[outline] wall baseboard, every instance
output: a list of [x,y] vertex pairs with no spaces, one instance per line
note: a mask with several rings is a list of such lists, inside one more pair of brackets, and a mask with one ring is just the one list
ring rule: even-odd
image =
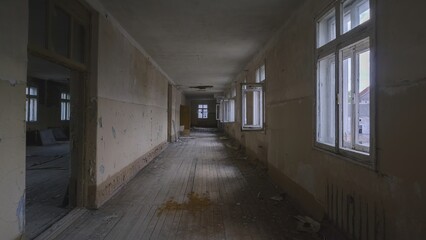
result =
[[115,194],[125,185],[138,174],[140,170],[141,170],[164,150],[168,146],[168,142],[163,142],[139,158],[138,159],[109,178],[96,187],[96,199],[93,208],[97,209],[101,206],[107,201]]

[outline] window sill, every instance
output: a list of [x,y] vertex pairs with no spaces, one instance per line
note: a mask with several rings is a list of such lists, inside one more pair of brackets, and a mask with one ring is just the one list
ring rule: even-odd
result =
[[377,171],[376,167],[375,160],[372,156],[361,152],[342,149],[338,152],[334,150],[327,149],[321,146],[316,145],[319,143],[315,143],[313,147],[314,150],[330,155],[336,158],[337,159],[345,161],[350,162],[359,166],[366,168],[370,170]]
[[264,128],[241,128],[241,131],[253,132],[256,131],[261,132],[259,131],[264,131]]

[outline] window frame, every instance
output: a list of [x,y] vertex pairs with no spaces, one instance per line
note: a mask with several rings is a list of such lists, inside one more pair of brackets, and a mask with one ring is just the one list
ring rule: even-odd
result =
[[[265,127],[265,121],[264,117],[265,113],[265,103],[264,105],[265,99],[265,95],[264,82],[259,82],[261,83],[241,83],[241,131],[264,131]],[[261,102],[260,104],[261,108],[259,109],[260,127],[256,127],[253,125],[247,125],[245,122],[246,111],[245,92],[255,92],[255,91],[259,92],[259,91],[252,89],[255,88],[260,88],[261,97],[259,98]],[[248,89],[243,87],[248,86]]]
[[[343,26],[342,26],[344,14],[343,9],[344,0],[340,0],[334,2],[326,7],[315,20],[314,28],[317,34],[315,38],[314,49],[315,54],[314,63],[315,69],[313,78],[315,82],[314,86],[314,101],[313,114],[314,118],[313,125],[313,148],[341,157],[346,160],[374,170],[377,168],[376,151],[376,71],[376,63],[375,59],[376,53],[376,0],[369,0],[370,6],[370,19],[347,32],[343,34]],[[370,140],[369,152],[365,152],[344,148],[341,145],[342,138],[341,135],[342,131],[341,112],[341,95],[342,75],[341,67],[342,59],[341,50],[358,43],[368,38],[369,44],[368,48],[370,51]],[[335,95],[336,99],[335,108],[335,144],[332,146],[317,141],[318,127],[317,111],[318,71],[318,64],[320,60],[334,54],[336,63],[335,76]],[[336,38],[321,47],[318,46],[318,22],[322,20],[325,15],[333,10],[334,8],[336,12]]]
[[[26,115],[25,119],[26,123],[34,123],[38,122],[38,106],[39,102],[38,100],[39,94],[39,90],[37,86],[32,85],[28,85],[26,88],[26,111]],[[30,105],[31,99],[35,99],[35,120],[31,120],[30,115]],[[30,94],[30,89],[32,88],[36,89],[36,94],[34,95]]]
[[236,120],[236,107],[237,89],[235,85],[235,83],[232,83],[229,90],[225,92],[225,96],[220,99],[220,112],[221,116],[220,121],[223,123],[234,123]]
[[[198,105],[197,108],[197,119],[200,120],[207,120],[208,118],[208,104],[196,104]],[[199,115],[200,114],[200,110],[202,110],[201,114],[201,118]],[[206,114],[204,118],[204,113]]]
[[235,121],[235,98],[225,98],[221,100],[221,111],[222,117],[221,122],[224,123],[234,123]]
[[[65,122],[66,121],[70,121],[71,115],[71,106],[70,93],[68,92],[61,92],[60,95],[61,110],[61,114],[60,117],[61,121]],[[65,111],[65,119],[63,119],[63,110],[66,110]],[[63,96],[65,93],[65,98],[63,98]],[[63,108],[63,106],[65,106],[64,109]]]
[[221,121],[221,116],[220,111],[221,113],[221,109],[220,105],[221,106],[220,102],[216,104],[216,119],[217,121]]

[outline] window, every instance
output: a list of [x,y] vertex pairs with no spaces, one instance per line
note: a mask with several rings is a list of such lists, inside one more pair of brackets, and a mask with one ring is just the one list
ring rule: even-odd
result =
[[264,82],[266,78],[265,70],[265,66],[263,63],[263,65],[256,69],[256,83],[260,83]]
[[231,84],[230,90],[226,92],[225,97],[220,101],[221,121],[221,122],[228,123],[235,122],[235,109],[236,89],[235,84]]
[[[372,132],[373,125],[371,100],[374,99],[374,93],[371,89],[372,78],[371,53],[371,42],[374,31],[370,17],[370,0],[349,0],[341,2],[341,7],[336,5],[317,21],[317,47],[316,107],[316,133],[315,138],[316,146],[350,157],[373,167],[374,152],[373,151]],[[341,16],[335,20],[341,21],[342,32],[337,31],[336,23],[328,25],[334,29],[325,28],[324,21],[335,15]],[[324,37],[331,32],[337,34],[334,41],[326,41]],[[366,28],[357,28],[362,24]],[[342,37],[348,33],[350,35]]]
[[222,100],[221,101],[222,118],[222,122],[235,122],[235,100],[233,99],[224,99]]
[[317,77],[318,75],[317,84],[317,141],[325,144],[333,146],[335,143],[335,78],[335,56],[336,55],[332,54],[318,61],[317,72],[318,70]]
[[36,122],[37,120],[37,115],[38,95],[38,89],[35,87],[27,87],[26,90],[26,121],[29,122]]
[[242,83],[242,115],[241,113],[242,121],[242,130],[263,130],[265,114],[264,111],[264,84],[266,80],[266,74],[265,63],[256,69],[255,74],[255,83]]
[[336,23],[335,10],[333,9],[330,11],[318,21],[317,26],[317,46],[319,47],[323,46],[336,38]]
[[198,119],[207,119],[208,117],[208,105],[206,104],[199,104],[198,107]]
[[342,140],[341,144],[343,148],[365,152],[369,152],[370,140],[370,53],[368,40],[362,41],[341,50],[342,60],[342,85],[341,94]]
[[68,93],[61,93],[61,120],[64,121],[69,121],[70,119],[70,94]]
[[370,19],[370,8],[369,1],[367,0],[361,0],[363,1],[355,0],[346,0],[348,1],[344,1],[343,8],[343,23],[342,21],[343,29],[343,33],[349,32],[349,31],[358,26],[366,22]]
[[243,83],[242,86],[242,130],[263,130],[263,88],[263,83],[255,83],[251,84],[247,83]]

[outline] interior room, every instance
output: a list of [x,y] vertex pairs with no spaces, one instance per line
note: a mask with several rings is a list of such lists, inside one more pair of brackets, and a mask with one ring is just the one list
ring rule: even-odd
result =
[[42,240],[57,239],[213,239],[381,240],[426,239],[426,180],[425,169],[426,101],[426,31],[424,17],[426,1],[366,0],[219,0],[211,1],[127,0],[1,0],[0,12],[0,237],[5,240],[28,239]]

